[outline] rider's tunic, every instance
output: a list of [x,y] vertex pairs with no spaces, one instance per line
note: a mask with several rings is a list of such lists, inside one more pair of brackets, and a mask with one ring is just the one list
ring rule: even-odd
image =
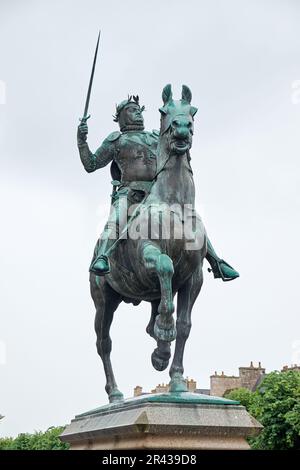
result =
[[156,155],[159,133],[158,131],[154,130],[151,132],[141,131],[115,132],[111,133],[103,142],[93,155],[86,142],[78,142],[82,162],[86,171],[91,172],[104,167],[111,162],[117,170],[119,182],[118,190],[113,192],[112,197],[112,205],[110,215],[107,224],[110,228],[114,225],[119,225],[120,217],[123,217],[125,209],[129,208],[133,204],[141,202],[150,187],[150,182],[153,180],[156,173]]

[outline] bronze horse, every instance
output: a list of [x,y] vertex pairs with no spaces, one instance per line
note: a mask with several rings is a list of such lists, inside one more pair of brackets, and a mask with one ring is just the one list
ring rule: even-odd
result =
[[[146,331],[157,341],[157,346],[152,355],[152,363],[155,369],[160,371],[167,368],[171,354],[170,349],[171,341],[176,340],[175,352],[170,370],[170,391],[187,391],[183,375],[183,357],[185,344],[191,330],[191,312],[203,282],[202,267],[207,248],[207,239],[203,223],[194,211],[195,190],[189,152],[192,144],[193,128],[193,117],[198,109],[190,105],[192,96],[188,87],[183,84],[181,101],[174,101],[172,97],[171,84],[164,88],[162,95],[164,106],[160,108],[161,118],[161,125],[157,156],[157,171],[150,192],[131,218],[127,229],[134,227],[148,227],[150,213],[153,228],[149,237],[130,237],[117,243],[110,256],[111,273],[100,277],[90,273],[91,294],[96,308],[95,329],[97,337],[97,349],[103,363],[106,377],[106,388],[111,403],[124,399],[117,386],[110,358],[112,345],[110,331],[114,313],[122,301],[136,305],[143,300],[151,303],[151,318]],[[193,223],[193,230],[184,230],[189,225],[183,213],[187,207]],[[177,293],[177,310],[176,327],[173,319],[174,307],[173,299]],[[164,231],[169,223],[171,229]],[[167,231],[169,236],[163,236]]]

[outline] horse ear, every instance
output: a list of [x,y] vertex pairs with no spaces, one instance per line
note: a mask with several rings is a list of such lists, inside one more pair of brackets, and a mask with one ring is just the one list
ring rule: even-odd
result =
[[191,103],[192,95],[191,91],[188,86],[184,85],[182,85],[182,100],[184,100],[190,104]]
[[172,100],[172,95],[171,84],[167,84],[163,89],[162,94],[162,98],[164,105],[170,101]]
[[196,114],[198,110],[198,108],[191,106],[190,109],[190,113],[192,116],[193,118],[195,114]]

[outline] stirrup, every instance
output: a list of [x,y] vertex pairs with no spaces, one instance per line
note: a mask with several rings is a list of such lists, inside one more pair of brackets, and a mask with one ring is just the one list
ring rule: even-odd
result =
[[[211,268],[208,268],[208,272],[213,272],[215,278],[220,278],[225,282],[231,281],[239,277],[239,275],[235,269],[224,260],[223,259],[219,259],[213,258],[214,260],[214,264],[215,270]],[[232,277],[228,277],[224,276],[220,264],[224,264],[231,269],[237,273],[238,274]]]

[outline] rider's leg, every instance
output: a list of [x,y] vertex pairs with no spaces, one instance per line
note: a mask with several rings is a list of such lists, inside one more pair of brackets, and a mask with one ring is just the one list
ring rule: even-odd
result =
[[90,271],[99,276],[104,275],[110,272],[110,265],[108,256],[113,249],[127,222],[127,191],[121,190],[115,199],[111,207],[110,216],[100,239],[100,244],[91,264]]
[[209,239],[207,239],[207,253],[206,258],[211,266],[212,268],[208,270],[213,272],[215,278],[222,278],[223,281],[229,281],[239,277],[239,273],[231,266],[224,260],[219,258],[214,249]]
[[110,271],[109,261],[106,253],[112,246],[115,242],[117,238],[117,230],[116,224],[111,221],[108,221],[101,236],[101,237],[96,254],[93,259],[89,270],[97,275],[103,275],[109,273]]

